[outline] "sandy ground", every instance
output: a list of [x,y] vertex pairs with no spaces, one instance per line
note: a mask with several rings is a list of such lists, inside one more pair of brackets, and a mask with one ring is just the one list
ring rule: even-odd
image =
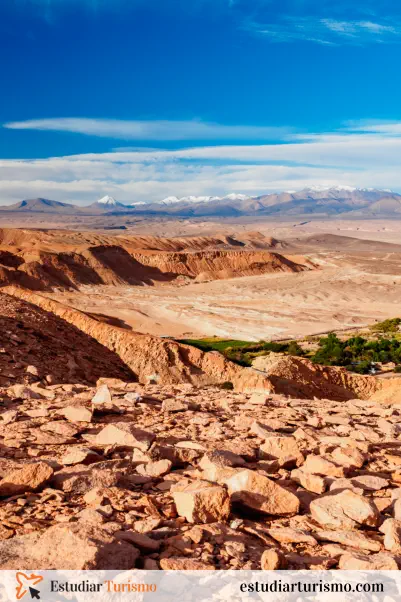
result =
[[77,293],[57,293],[50,296],[84,311],[100,313],[119,318],[134,330],[164,336],[185,337],[218,336],[238,338],[248,340],[294,338],[328,331],[371,324],[378,320],[401,315],[401,255],[392,253],[351,255],[330,252],[316,254],[310,258],[321,266],[319,270],[295,274],[281,273],[202,283],[191,283],[184,286],[166,285],[159,287],[86,287]]
[[328,233],[393,243],[401,243],[401,220],[386,219],[364,220],[337,218],[315,219],[296,217],[283,220],[263,217],[211,219],[177,219],[132,217],[104,216],[87,216],[83,217],[40,214],[0,214],[0,227],[66,229],[83,230],[94,230],[112,235],[122,235],[185,236],[211,235],[220,232],[226,233],[253,231],[257,230],[265,234],[284,239],[323,233]]

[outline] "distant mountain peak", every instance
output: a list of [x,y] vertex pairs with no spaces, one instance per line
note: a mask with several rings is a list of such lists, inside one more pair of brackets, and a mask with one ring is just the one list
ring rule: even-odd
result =
[[[344,185],[339,185],[335,186],[314,186],[308,187],[304,189],[305,191],[320,192],[332,191],[335,192],[380,192],[393,193],[390,189],[363,188],[356,187]],[[293,193],[296,191],[290,191]]]
[[97,201],[98,204],[104,205],[115,206],[119,204],[112,196],[108,195],[106,195]]
[[207,203],[215,201],[245,201],[252,197],[244,194],[231,193],[224,196],[197,196],[191,195],[183,197],[171,196],[167,197],[160,201],[157,201],[156,204],[172,205],[178,203]]

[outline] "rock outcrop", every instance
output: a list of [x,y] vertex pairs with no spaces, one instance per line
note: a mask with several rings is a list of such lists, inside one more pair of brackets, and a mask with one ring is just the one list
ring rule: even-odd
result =
[[373,399],[385,402],[401,403],[401,378],[396,378],[389,380],[379,379],[373,376],[356,374],[348,371],[344,368],[318,365],[305,358],[289,356],[272,353],[266,356],[256,358],[253,363],[253,368],[261,373],[266,375],[271,383],[272,391],[294,397],[328,399],[343,401],[357,398],[362,399]]
[[195,280],[212,280],[279,272],[297,272],[317,267],[303,256],[286,256],[270,250],[285,247],[283,243],[257,233],[253,237],[248,233],[244,243],[232,236],[161,239],[154,237],[118,237],[63,231],[33,231],[14,229],[0,229],[0,285],[18,285],[36,291],[72,290],[84,285],[140,285]]
[[[2,334],[0,350],[0,387],[18,383],[32,383],[43,379],[50,384],[57,382],[84,383],[94,383],[102,376],[128,380],[137,380],[135,375],[113,350],[103,345],[72,323],[60,318],[55,314],[30,302],[29,294],[19,297],[5,294],[4,289],[0,289],[0,327]],[[35,396],[41,400],[43,394],[39,392],[29,392],[30,397]],[[24,396],[23,387],[18,394]]]

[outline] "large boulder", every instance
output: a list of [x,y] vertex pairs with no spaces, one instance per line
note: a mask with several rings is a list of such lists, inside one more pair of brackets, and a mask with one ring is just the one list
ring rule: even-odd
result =
[[135,567],[135,562],[139,555],[137,548],[127,542],[116,539],[113,534],[102,528],[79,521],[79,522],[53,526],[43,532],[24,535],[15,537],[7,541],[0,541],[0,569],[20,570],[23,566],[35,570],[53,569],[58,570],[128,570]]
[[374,504],[369,500],[351,490],[344,490],[337,494],[329,494],[313,500],[310,505],[311,516],[320,524],[331,528],[350,529],[356,528],[360,525],[377,527],[380,521],[380,515]]
[[31,491],[36,491],[46,484],[53,474],[53,470],[46,462],[36,462],[38,463],[27,464],[18,469],[12,471],[6,474],[0,482],[0,497],[7,497]]
[[293,515],[298,513],[300,505],[299,499],[293,493],[277,484],[268,478],[252,470],[244,469],[237,472],[225,480],[225,483],[231,496],[231,501],[254,510],[273,515]]
[[205,486],[200,483],[193,483],[182,490],[173,492],[173,497],[179,516],[184,516],[189,523],[210,523],[223,521],[227,520],[230,513],[230,499],[226,489],[220,486]]

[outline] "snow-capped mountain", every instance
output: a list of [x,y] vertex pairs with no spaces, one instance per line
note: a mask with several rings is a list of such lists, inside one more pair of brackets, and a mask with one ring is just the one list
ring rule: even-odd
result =
[[[254,197],[238,193],[231,193],[224,196],[189,196],[183,197],[171,196],[157,202],[149,203],[148,212],[160,212],[185,217],[197,217],[210,216],[219,217],[253,215],[291,216],[318,215],[324,216],[341,215],[357,211],[361,215],[373,204],[380,201],[379,205],[375,206],[375,216],[379,210],[384,215],[385,211],[394,213],[394,208],[401,200],[401,196],[387,189],[361,188],[346,185],[307,187],[301,190],[266,194]],[[147,210],[146,205],[141,211]]]
[[106,195],[97,201],[98,204],[110,206],[115,206],[119,204],[112,196]]
[[305,191],[320,192],[332,191],[335,192],[350,192],[350,193],[358,191],[359,192],[381,192],[392,193],[391,189],[385,189],[365,188],[361,188],[343,185],[333,187],[315,186],[309,187],[304,189]]
[[175,196],[170,196],[160,201],[157,201],[156,204],[166,205],[170,205],[178,203],[208,203],[216,201],[236,201],[234,200],[242,201],[246,200],[250,198],[248,195],[232,193],[222,197],[218,196],[188,196],[179,198]]
[[189,195],[184,197],[170,196],[160,201],[146,202],[142,201],[124,204],[107,195],[90,205],[85,207],[43,199],[26,200],[12,205],[0,207],[2,211],[61,213],[117,216],[137,213],[143,215],[168,215],[185,218],[208,217],[216,218],[250,216],[295,217],[311,216],[372,217],[393,217],[400,220],[401,214],[401,195],[388,189],[362,188],[344,185],[330,186],[311,186],[302,190],[271,193],[253,197],[240,193],[232,193],[222,196]]

